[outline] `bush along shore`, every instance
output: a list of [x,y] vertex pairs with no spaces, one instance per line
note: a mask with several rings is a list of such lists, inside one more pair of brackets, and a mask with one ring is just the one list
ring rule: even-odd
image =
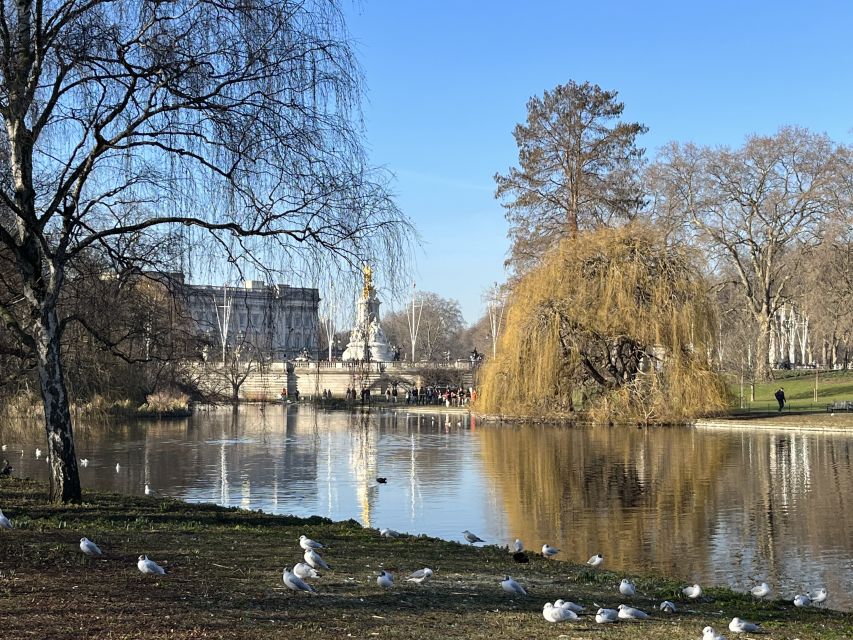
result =
[[[699,600],[686,600],[680,591],[684,583],[666,578],[618,573],[546,558],[528,551],[529,563],[517,564],[505,547],[487,546],[481,548],[420,536],[386,537],[353,521],[334,522],[318,517],[305,519],[188,503],[162,497],[134,497],[112,494],[87,494],[84,505],[46,505],[46,489],[31,481],[5,477],[0,484],[0,506],[15,528],[0,530],[0,617],[5,638],[258,638],[285,637],[289,640],[353,637],[412,638],[638,638],[653,639],[700,638],[706,625],[731,638],[727,626],[734,615],[759,624],[775,639],[853,638],[853,615],[816,607],[796,608],[789,601],[761,600],[720,588],[705,588]],[[326,545],[321,553],[332,569],[310,581],[318,593],[290,591],[282,583],[282,570],[304,559],[298,538],[303,534]],[[543,619],[543,605],[562,597],[585,606],[578,620],[554,624]],[[597,606],[616,608],[622,602],[650,613],[649,620],[595,624]],[[137,570],[137,558],[143,554],[165,567],[166,575],[146,575]],[[499,583],[509,574],[527,590],[528,596],[506,594]],[[85,536],[100,546],[103,557],[89,557],[80,552],[80,539]],[[405,581],[407,574],[426,567],[433,569],[432,579],[421,584]],[[637,596],[629,598],[619,595],[618,585],[625,576],[635,581]],[[394,574],[394,586],[386,589],[376,583],[382,569]],[[662,600],[673,600],[678,611],[668,615],[657,608]]]

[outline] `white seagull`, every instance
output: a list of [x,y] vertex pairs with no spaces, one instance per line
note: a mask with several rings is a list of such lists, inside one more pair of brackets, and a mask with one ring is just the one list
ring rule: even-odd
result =
[[555,607],[567,608],[576,613],[580,613],[586,609],[582,606],[570,601],[564,601],[561,599],[559,599],[553,603]]
[[797,607],[805,607],[810,606],[812,601],[808,595],[804,594],[797,594],[793,600],[793,604]]
[[810,595],[811,603],[814,604],[820,604],[826,601],[827,597],[827,592],[826,588],[820,588],[818,591]]
[[0,510],[0,528],[7,529],[12,529],[13,525],[9,518],[3,514],[2,510]]
[[769,586],[765,581],[751,588],[751,594],[756,598],[763,598],[770,594],[771,590]]
[[620,581],[619,590],[620,594],[625,596],[632,597],[635,595],[635,587],[633,583],[626,578],[625,578]]
[[79,547],[82,552],[88,556],[93,557],[104,555],[103,554],[100,548],[94,543],[84,536],[80,541]]
[[389,528],[380,529],[380,535],[383,537],[393,538],[397,538],[402,535],[398,532]]
[[121,468],[121,467],[120,463],[116,463],[115,468],[116,473],[119,473]]
[[552,558],[557,555],[561,550],[553,547],[548,544],[544,544],[542,548],[542,555],[546,558]]
[[697,584],[687,586],[682,589],[682,594],[686,597],[690,599],[695,599],[700,597],[702,593],[701,585]]
[[603,608],[599,608],[596,614],[595,619],[596,623],[600,624],[617,622],[618,618],[618,611],[614,609]]
[[547,621],[555,623],[562,622],[569,620],[577,620],[578,618],[577,614],[569,608],[564,606],[563,607],[557,606],[549,602],[544,605],[543,610],[543,616]]
[[145,484],[144,488],[144,492],[146,496],[152,496],[156,495],[156,492],[150,488],[149,484]]
[[659,606],[660,610],[665,613],[672,614],[676,612],[676,606],[672,601],[664,600]]
[[604,563],[604,557],[600,553],[595,555],[591,556],[587,562],[587,564],[593,567],[597,567]]
[[618,616],[620,619],[633,620],[641,620],[646,619],[650,616],[644,612],[636,608],[623,604],[618,605]]
[[42,452],[40,448],[36,448],[35,451],[35,458],[38,459],[41,457],[42,453]]
[[713,627],[707,625],[703,630],[703,636],[702,640],[726,640],[724,636],[717,634]]
[[292,573],[302,579],[317,578],[322,575],[315,569],[306,563],[300,562],[293,567]]
[[517,538],[514,543],[513,547],[515,552],[519,553],[523,551],[525,549],[521,540]]
[[313,549],[307,549],[304,553],[304,558],[305,562],[315,569],[323,569],[330,570],[329,566],[317,552]]
[[418,584],[421,584],[429,580],[433,576],[433,571],[429,568],[425,568],[415,571],[409,575],[406,579],[408,581],[414,582]]
[[304,535],[300,535],[299,542],[300,547],[304,550],[313,549],[320,549],[324,548],[324,545],[309,538],[303,534]]
[[291,571],[289,567],[284,567],[282,579],[286,587],[291,590],[298,591],[317,592],[314,588],[297,575]]
[[478,542],[484,542],[484,540],[467,530],[462,531],[462,532],[466,541],[473,545]]
[[526,590],[522,586],[509,576],[507,575],[501,583],[502,589],[508,593],[527,596]]
[[147,555],[140,555],[136,567],[144,574],[154,574],[163,575],[166,573],[163,567],[148,558]]
[[738,617],[733,617],[728,626],[729,630],[735,633],[755,632],[759,633],[763,632],[759,625],[749,622]]
[[389,589],[393,587],[393,573],[383,570],[379,574],[376,580],[377,584],[383,588]]

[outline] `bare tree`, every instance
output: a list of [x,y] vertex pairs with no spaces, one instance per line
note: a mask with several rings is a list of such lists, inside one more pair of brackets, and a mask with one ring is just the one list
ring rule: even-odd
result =
[[336,0],[182,0],[171,2],[88,0],[3,1],[0,17],[0,107],[7,135],[2,146],[9,177],[0,187],[0,246],[14,262],[10,285],[22,294],[13,305],[0,307],[2,323],[35,362],[44,403],[53,500],[79,501],[81,496],[60,342],[63,331],[72,318],[61,315],[58,304],[68,275],[86,253],[96,253],[115,266],[154,269],[176,268],[184,251],[208,238],[204,252],[266,268],[291,260],[305,249],[355,262],[376,255],[399,255],[402,221],[381,182],[366,165],[355,115],[359,96],[359,76]]
[[741,149],[710,148],[673,144],[664,150],[658,163],[650,173],[658,193],[657,204],[675,218],[687,219],[703,242],[735,272],[737,286],[756,325],[755,372],[758,379],[770,378],[770,342],[773,318],[786,299],[786,286],[799,270],[798,261],[790,259],[793,248],[818,243],[825,223],[841,211],[843,157],[846,151],[826,137],[800,128],[784,128],[772,136],[750,136]]
[[504,204],[511,227],[509,233],[512,243],[509,263],[521,272],[536,264],[549,249],[557,245],[561,238],[575,236],[581,228],[593,228],[616,219],[623,221],[632,218],[643,201],[637,178],[637,169],[645,151],[635,145],[636,137],[648,130],[643,124],[619,121],[625,105],[617,100],[617,92],[602,90],[597,84],[568,82],[529,100],[527,107],[527,122],[516,126],[514,132],[519,154],[518,167],[512,167],[506,175],[496,174],[496,198],[513,197]]
[[[416,354],[417,360],[430,361],[441,361],[451,358],[467,357],[460,339],[466,325],[457,300],[444,298],[432,292],[421,292],[418,296],[419,330]],[[411,338],[408,315],[412,312],[407,305],[406,309],[386,315],[382,322],[386,335],[391,343],[397,346],[407,343]]]

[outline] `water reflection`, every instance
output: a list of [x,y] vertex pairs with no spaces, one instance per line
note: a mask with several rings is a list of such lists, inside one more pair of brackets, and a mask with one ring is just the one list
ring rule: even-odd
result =
[[[78,454],[91,462],[81,473],[85,487],[141,494],[146,483],[160,493],[191,500],[283,513],[357,519],[364,524],[461,540],[460,530],[468,528],[491,542],[506,544],[518,536],[533,550],[547,542],[565,550],[561,557],[582,562],[595,553],[603,553],[608,567],[628,572],[654,570],[705,583],[726,583],[742,589],[764,579],[781,595],[826,585],[832,606],[853,609],[853,518],[850,490],[853,485],[852,440],[842,435],[680,429],[576,428],[525,425],[480,427],[439,416],[374,413],[370,415],[315,411],[277,406],[210,411],[179,422],[104,425],[78,424]],[[0,426],[0,439],[18,475],[46,478],[47,465],[33,456],[42,434],[39,425],[15,423]],[[376,476],[388,476],[388,485],[377,484]]]

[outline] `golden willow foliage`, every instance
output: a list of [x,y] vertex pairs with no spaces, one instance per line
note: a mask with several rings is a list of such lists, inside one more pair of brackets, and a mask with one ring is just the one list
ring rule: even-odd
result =
[[544,258],[541,265],[524,276],[513,287],[507,319],[496,358],[487,363],[482,374],[478,410],[494,414],[556,417],[573,410],[578,397],[594,421],[676,422],[725,409],[728,403],[724,383],[710,368],[715,321],[706,286],[685,249],[671,246],[653,226],[634,223],[615,229],[602,229],[565,240]]

